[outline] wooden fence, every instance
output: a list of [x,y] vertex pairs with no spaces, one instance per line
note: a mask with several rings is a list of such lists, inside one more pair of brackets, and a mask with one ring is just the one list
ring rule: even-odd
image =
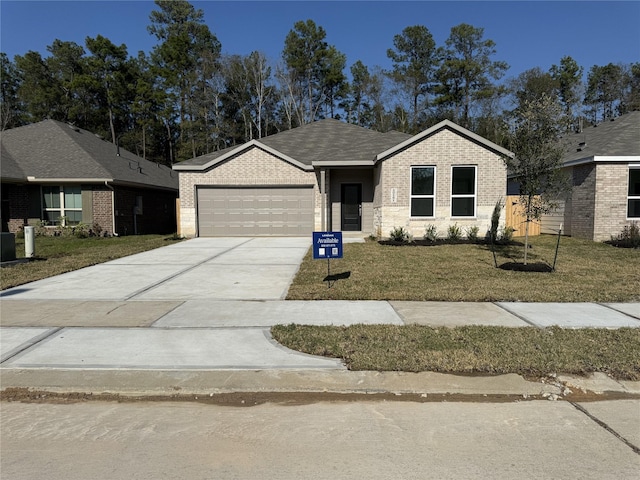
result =
[[[507,196],[505,202],[506,226],[514,229],[513,236],[525,236],[526,218],[522,207],[519,203],[521,198],[517,196]],[[540,235],[540,222],[535,220],[529,223],[529,235],[532,236]]]

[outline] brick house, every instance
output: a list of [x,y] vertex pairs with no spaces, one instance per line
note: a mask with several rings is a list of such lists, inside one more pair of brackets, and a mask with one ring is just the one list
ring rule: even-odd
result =
[[565,146],[563,165],[572,180],[573,187],[569,197],[560,203],[560,208],[553,213],[542,217],[541,233],[556,233],[561,223],[565,234],[597,241],[605,241],[620,233],[624,226],[636,221],[640,221],[640,111],[635,111],[587,128],[581,132],[573,133],[561,140]]
[[494,205],[506,192],[506,168],[504,160],[511,152],[449,121],[444,121],[414,136],[396,132],[380,133],[330,118],[176,164],[172,167],[179,173],[181,234],[187,236],[266,235],[307,235],[314,231],[329,230],[386,236],[393,227],[404,227],[417,238],[423,236],[427,225],[435,225],[442,236],[453,223],[462,227],[479,226],[481,234],[489,229]]
[[176,201],[178,189],[178,175],[167,167],[145,160],[98,137],[92,133],[52,119],[4,131],[1,136],[1,162],[0,167],[2,214],[2,231],[17,232],[26,225],[34,225],[40,221],[52,226],[62,223],[73,226],[81,222],[108,234],[126,235],[131,234],[166,233],[176,232]]

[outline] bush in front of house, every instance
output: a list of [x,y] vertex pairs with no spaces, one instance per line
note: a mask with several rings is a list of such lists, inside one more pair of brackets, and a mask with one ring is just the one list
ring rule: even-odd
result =
[[610,243],[615,246],[625,248],[640,248],[640,226],[635,221],[630,224],[624,226],[622,230],[618,235],[614,236],[612,235]]
[[389,237],[391,241],[407,243],[412,241],[412,235],[403,227],[394,227],[390,232]]
[[452,241],[459,241],[462,237],[462,228],[456,224],[451,225],[448,227],[447,234],[447,240]]
[[479,227],[474,225],[475,226],[468,227],[466,230],[466,236],[469,241],[475,243],[478,241],[479,233]]
[[425,227],[424,241],[425,240],[434,243],[438,238],[438,233],[437,228],[434,224],[430,224]]

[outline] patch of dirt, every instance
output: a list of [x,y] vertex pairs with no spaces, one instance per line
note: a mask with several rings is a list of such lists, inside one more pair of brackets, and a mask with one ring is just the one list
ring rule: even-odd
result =
[[499,266],[500,269],[512,271],[529,272],[549,273],[553,272],[553,268],[549,265],[541,262],[531,263],[524,264],[520,262],[508,262]]
[[[548,399],[542,395],[458,394],[382,393],[295,392],[248,392],[189,394],[130,395],[110,393],[54,392],[42,390],[33,390],[26,388],[8,388],[0,392],[0,401],[28,403],[61,404],[72,404],[93,401],[125,403],[150,402],[188,402],[235,407],[250,407],[268,403],[289,406],[307,405],[323,402],[360,402],[364,401],[377,402],[413,402],[417,403],[438,402],[495,403],[507,403]],[[581,402],[626,399],[639,399],[640,395],[615,392],[608,392],[601,394],[590,392],[576,392],[557,400],[576,401]]]

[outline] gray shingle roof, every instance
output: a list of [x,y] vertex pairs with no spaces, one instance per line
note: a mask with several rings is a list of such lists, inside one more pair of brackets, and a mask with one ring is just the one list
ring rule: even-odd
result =
[[[332,119],[325,119],[293,129],[259,139],[258,143],[275,150],[300,163],[309,166],[316,162],[331,162],[337,164],[345,162],[373,162],[377,154],[411,137],[412,136],[398,132],[382,133]],[[203,166],[242,146],[236,146],[179,163],[180,168],[190,166]]]
[[[565,148],[564,162],[573,162],[597,156],[640,156],[640,111],[633,111],[612,120],[608,120],[595,126],[586,127],[581,133],[573,133],[566,136],[561,140]],[[585,145],[580,145],[583,141]]]
[[18,172],[22,180],[32,176],[36,180],[59,179],[85,181],[111,181],[117,184],[127,184],[139,186],[164,188],[178,190],[178,175],[169,168],[143,159],[120,147],[120,156],[116,155],[117,151],[116,146],[101,139],[91,132],[55,120],[45,120],[37,123],[4,131],[0,137],[2,145],[2,157],[0,165],[0,172],[3,179],[19,179],[14,176]]

